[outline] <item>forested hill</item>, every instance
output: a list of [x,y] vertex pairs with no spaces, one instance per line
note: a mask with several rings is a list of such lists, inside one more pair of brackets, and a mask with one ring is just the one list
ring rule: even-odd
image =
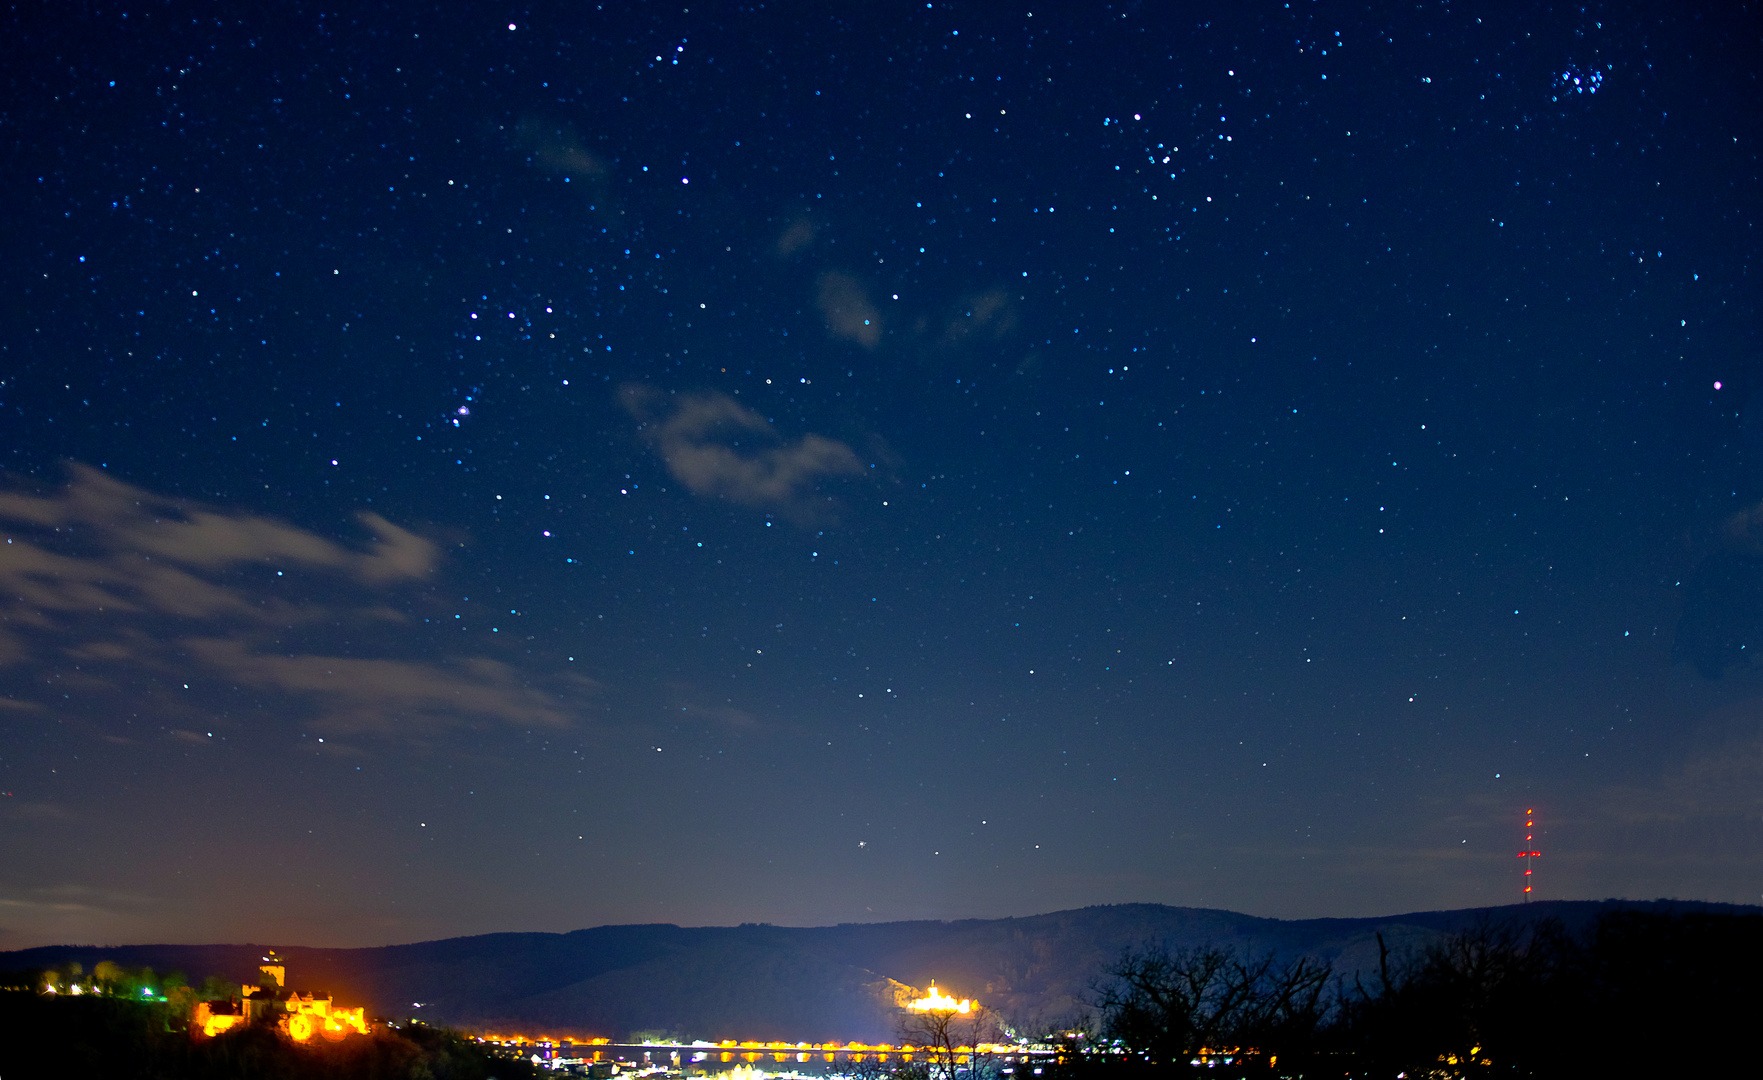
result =
[[1418,950],[1442,934],[1478,924],[1558,918],[1576,932],[1612,910],[1763,915],[1763,907],[1686,902],[1575,901],[1351,919],[1274,920],[1223,911],[1144,904],[1100,906],[1022,918],[944,922],[903,922],[798,928],[758,925],[688,928],[668,924],[607,926],[564,933],[501,933],[375,948],[327,949],[273,942],[233,945],[53,946],[0,954],[0,970],[25,970],[81,962],[88,970],[100,960],[183,972],[194,981],[215,973],[238,981],[254,977],[257,960],[270,947],[285,958],[292,987],[333,993],[340,1001],[366,1004],[371,1014],[514,1032],[626,1037],[645,1031],[690,1039],[891,1041],[896,1035],[892,1010],[899,989],[936,983],[960,995],[975,997],[1021,1028],[1058,1022],[1081,1011],[1092,983],[1127,948],[1156,942],[1175,949],[1207,945],[1326,959],[1343,972],[1376,968],[1379,936],[1392,951]]

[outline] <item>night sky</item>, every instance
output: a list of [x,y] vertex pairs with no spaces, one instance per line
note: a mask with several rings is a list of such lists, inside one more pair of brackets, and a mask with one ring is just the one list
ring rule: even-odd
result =
[[1537,810],[1537,896],[1763,900],[1763,373],[1758,362],[1759,25],[1745,5],[1290,4],[725,5],[18,4],[4,15],[0,96],[0,944],[237,941],[349,946],[620,922],[799,924],[1016,915],[1147,900],[1301,918],[1517,902],[1525,809]]

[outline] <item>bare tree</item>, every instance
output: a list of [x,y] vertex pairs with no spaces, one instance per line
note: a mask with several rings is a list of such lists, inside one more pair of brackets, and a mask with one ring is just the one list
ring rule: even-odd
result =
[[900,1024],[901,1043],[923,1057],[923,1076],[928,1080],[981,1080],[996,1071],[989,1054],[982,1053],[981,1046],[999,1038],[999,1026],[989,1010],[975,1003],[965,1012],[953,1009],[914,1009],[903,1013]]
[[1368,990],[1356,980],[1355,992],[1347,995],[1338,1025],[1342,1042],[1388,1073],[1435,1068],[1440,1063],[1460,1071],[1511,1067],[1528,1054],[1533,1018],[1561,1001],[1560,981],[1573,973],[1577,950],[1557,919],[1525,924],[1484,919],[1444,936],[1418,952],[1393,958],[1379,934],[1380,960],[1376,990]]
[[1332,968],[1307,956],[1281,963],[1273,954],[1257,957],[1214,946],[1172,951],[1158,945],[1125,952],[1096,990],[1096,1004],[1101,1014],[1103,1039],[1113,1041],[1123,1053],[1147,1065],[1182,1071],[1204,1051],[1265,1056],[1308,1050],[1328,1009],[1324,998]]

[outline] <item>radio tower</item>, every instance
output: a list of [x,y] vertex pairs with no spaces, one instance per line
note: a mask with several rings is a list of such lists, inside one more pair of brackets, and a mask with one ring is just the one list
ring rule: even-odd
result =
[[1517,857],[1523,861],[1523,898],[1528,902],[1533,889],[1531,882],[1532,872],[1532,860],[1540,856],[1541,852],[1531,848],[1534,842],[1534,809],[1527,809],[1525,813],[1526,819],[1526,834],[1525,838],[1526,850],[1520,852]]

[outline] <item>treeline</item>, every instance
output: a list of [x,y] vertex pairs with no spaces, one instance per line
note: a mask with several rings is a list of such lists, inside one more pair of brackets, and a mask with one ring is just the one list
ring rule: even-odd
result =
[[1312,958],[1279,960],[1215,948],[1171,950],[1149,945],[1126,953],[1097,983],[1088,1037],[1070,1040],[1057,1065],[1042,1071],[1043,1080],[1129,1080],[1137,1076],[1332,1077],[1355,1078],[1608,1075],[1676,1077],[1733,1058],[1763,1010],[1763,916],[1614,912],[1576,936],[1555,919],[1526,924],[1484,922],[1412,953],[1397,954],[1382,946],[1378,970],[1343,974]]
[[0,974],[0,989],[37,992],[46,995],[92,996],[128,999],[132,1001],[168,1003],[171,1007],[170,1012],[186,1014],[198,1000],[223,1000],[237,994],[237,984],[212,974],[201,985],[193,986],[181,971],[158,974],[150,967],[131,968],[106,960],[97,963],[89,974],[78,961],[46,969]]
[[88,1080],[93,1077],[140,1080],[525,1080],[540,1075],[530,1061],[510,1057],[452,1031],[418,1024],[376,1028],[371,1035],[296,1044],[267,1023],[241,1027],[212,1038],[197,1037],[187,1030],[188,1011],[173,985],[172,993],[147,1000],[137,985],[117,993],[43,993],[44,972],[2,980],[9,989],[0,990],[0,1076],[10,1080]]

